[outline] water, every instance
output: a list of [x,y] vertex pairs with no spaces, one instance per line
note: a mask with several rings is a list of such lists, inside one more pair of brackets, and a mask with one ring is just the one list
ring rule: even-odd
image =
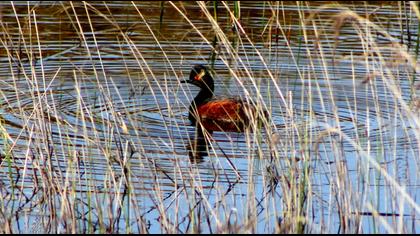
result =
[[[17,215],[12,224],[12,232],[31,232],[39,222],[52,224],[48,202],[58,209],[57,227],[40,227],[39,231],[62,232],[72,229],[61,206],[72,207],[86,230],[101,230],[99,225],[88,225],[86,217],[99,218],[98,208],[104,211],[103,219],[119,219],[112,223],[105,220],[106,227],[119,232],[177,232],[192,231],[189,214],[193,211],[202,216],[202,232],[218,232],[229,218],[233,226],[236,218],[239,226],[256,216],[255,232],[273,232],[278,222],[284,222],[284,203],[294,187],[284,185],[284,180],[303,179],[304,159],[308,157],[311,172],[306,232],[346,232],[338,214],[364,213],[360,225],[362,232],[388,232],[372,215],[375,208],[384,215],[382,219],[393,226],[402,214],[403,230],[409,233],[418,232],[419,214],[404,199],[348,140],[333,132],[334,128],[345,134],[382,166],[418,205],[419,143],[418,120],[404,109],[405,104],[416,114],[417,83],[412,84],[413,70],[398,49],[398,45],[404,45],[411,54],[415,53],[418,21],[408,3],[343,5],[321,8],[321,4],[291,3],[241,3],[241,24],[251,42],[242,34],[239,39],[232,30],[232,21],[221,3],[218,22],[230,43],[236,40],[238,58],[232,57],[228,48],[219,43],[219,53],[215,65],[216,95],[240,96],[252,102],[264,102],[271,114],[270,131],[262,131],[262,142],[254,134],[214,133],[207,156],[195,161],[190,159],[188,147],[196,129],[188,122],[188,105],[199,89],[178,82],[186,78],[193,64],[208,64],[212,48],[202,37],[212,43],[215,30],[197,3],[175,3],[187,16],[196,29],[169,3],[165,2],[162,23],[160,4],[150,2],[132,3],[35,3],[1,3],[2,23],[0,116],[2,127],[1,193],[3,206],[0,211],[7,216]],[[380,25],[393,39],[373,30],[366,34],[362,25],[347,17],[337,36],[336,17],[346,7]],[[358,228],[355,217],[346,215],[351,221],[347,226],[350,231]],[[298,15],[303,14],[308,20],[314,12],[313,20],[303,26]],[[129,176],[131,197],[126,196],[125,177]],[[361,33],[374,44],[361,42]],[[236,77],[229,74],[226,63],[235,71]],[[123,214],[117,218],[121,198]],[[343,194],[343,188],[350,188],[348,195]],[[212,4],[208,3],[208,9],[212,13]],[[280,19],[272,17],[276,11]],[[276,28],[277,19],[282,28]]]

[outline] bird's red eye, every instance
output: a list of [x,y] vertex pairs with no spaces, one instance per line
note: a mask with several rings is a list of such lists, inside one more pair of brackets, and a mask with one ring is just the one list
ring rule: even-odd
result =
[[204,75],[205,75],[205,71],[204,70],[200,70],[202,71],[194,77],[194,80],[199,81],[201,81]]

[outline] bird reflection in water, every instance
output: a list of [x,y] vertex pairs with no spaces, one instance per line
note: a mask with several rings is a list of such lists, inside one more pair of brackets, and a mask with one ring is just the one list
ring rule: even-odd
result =
[[194,135],[189,142],[188,146],[187,147],[188,152],[191,162],[196,163],[200,163],[204,161],[204,157],[208,156],[208,148],[206,139],[201,129],[197,129],[197,130]]

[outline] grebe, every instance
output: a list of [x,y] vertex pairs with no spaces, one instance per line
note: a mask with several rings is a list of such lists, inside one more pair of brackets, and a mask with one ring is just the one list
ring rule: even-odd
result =
[[[235,132],[242,132],[249,127],[253,119],[260,119],[262,118],[255,107],[245,102],[238,99],[227,98],[221,99],[213,99],[214,89],[214,81],[207,68],[202,65],[197,65],[193,67],[188,80],[181,81],[181,83],[189,83],[197,86],[201,89],[190,105],[188,117],[192,124],[199,128],[200,122],[203,128],[210,133],[214,131]],[[268,117],[267,111],[263,111],[263,116]]]

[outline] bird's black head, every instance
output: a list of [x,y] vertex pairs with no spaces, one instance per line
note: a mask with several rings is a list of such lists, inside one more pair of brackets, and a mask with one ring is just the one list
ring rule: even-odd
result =
[[190,73],[189,79],[181,82],[186,83],[194,84],[202,89],[207,89],[211,91],[215,90],[214,89],[214,81],[207,68],[203,65],[198,65],[194,66]]

